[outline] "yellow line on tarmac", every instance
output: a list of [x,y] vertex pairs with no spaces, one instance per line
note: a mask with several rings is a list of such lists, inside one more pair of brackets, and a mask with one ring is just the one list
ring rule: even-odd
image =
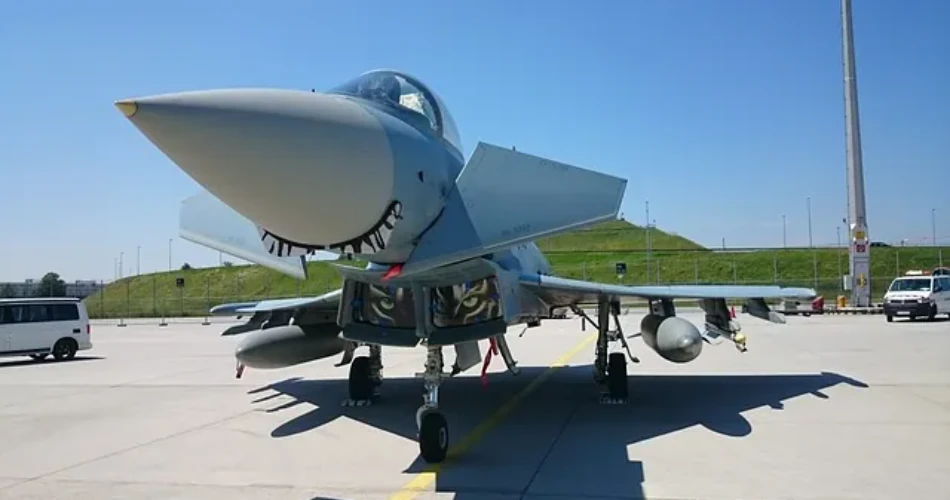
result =
[[390,497],[390,500],[411,500],[423,492],[436,480],[437,474],[470,449],[482,439],[488,432],[502,422],[505,417],[527,396],[535,390],[558,369],[564,367],[568,361],[596,339],[597,335],[592,334],[560,357],[526,387],[478,425],[456,445],[450,447],[446,459],[442,463],[429,466],[425,471],[419,473],[400,490]]

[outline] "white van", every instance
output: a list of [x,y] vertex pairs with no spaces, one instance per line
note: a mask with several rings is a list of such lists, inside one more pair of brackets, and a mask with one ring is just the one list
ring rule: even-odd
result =
[[0,299],[0,357],[19,356],[30,356],[36,360],[41,360],[52,354],[56,360],[72,359],[78,351],[92,349],[91,329],[87,312],[83,303],[78,298],[24,298],[20,299]]
[[893,280],[884,296],[883,310],[888,322],[892,321],[894,316],[904,316],[914,319],[918,317],[926,317],[930,320],[934,319],[937,314],[945,314],[950,316],[950,276],[928,274],[922,271],[908,271],[905,276],[899,277]]

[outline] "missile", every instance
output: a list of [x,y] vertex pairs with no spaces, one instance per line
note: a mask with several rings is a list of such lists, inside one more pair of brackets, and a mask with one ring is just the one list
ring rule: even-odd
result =
[[701,334],[697,327],[687,320],[675,316],[667,317],[651,314],[647,314],[641,322],[642,338],[647,345],[666,360],[677,363],[685,363],[691,361],[700,355],[703,343]]
[[247,335],[236,348],[235,356],[240,364],[259,369],[272,369],[285,367],[329,357],[341,353],[344,349],[346,341],[339,337],[340,329],[335,323],[314,325],[286,325],[256,331]]

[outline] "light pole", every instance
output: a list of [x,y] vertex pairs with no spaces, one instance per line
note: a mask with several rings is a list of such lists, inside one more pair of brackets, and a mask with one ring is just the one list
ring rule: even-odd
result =
[[119,278],[121,279],[123,276],[123,262],[124,252],[120,252],[119,263]]
[[848,239],[850,243],[849,258],[849,271],[852,281],[852,305],[859,307],[866,307],[871,305],[871,273],[867,216],[866,212],[862,154],[854,51],[851,0],[841,0],[841,14],[844,94],[845,114],[845,130],[848,200],[849,204],[848,219]]
[[[937,248],[936,231],[936,210],[934,207],[932,210],[932,237],[933,245]],[[942,255],[942,248],[938,248],[938,266],[943,268]]]
[[646,251],[646,271],[647,283],[649,283],[650,271],[651,244],[650,223],[649,201],[647,199],[645,203],[646,215]]
[[172,271],[172,243],[173,239],[171,237],[168,241],[168,272]]
[[787,248],[787,241],[786,220],[786,215],[782,214],[783,234],[783,248]]
[[813,248],[812,231],[811,210],[810,195],[806,199],[807,210],[808,224],[808,228],[809,248]]
[[810,195],[806,199],[808,223],[808,232],[809,246],[812,250],[813,256],[813,273],[814,287],[818,289],[818,276],[817,253],[814,249],[813,243],[812,232],[811,209]]
[[836,226],[837,240],[837,246],[838,268],[838,274],[839,286],[843,290],[842,273],[842,261],[841,242],[840,225]]
[[136,275],[140,275],[140,251],[141,247],[140,244],[137,248],[136,270]]

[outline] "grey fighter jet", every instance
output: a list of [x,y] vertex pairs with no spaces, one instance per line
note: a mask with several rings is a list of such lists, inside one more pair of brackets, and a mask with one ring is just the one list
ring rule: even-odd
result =
[[[156,146],[207,191],[182,202],[181,237],[305,280],[307,255],[323,250],[370,262],[365,268],[339,265],[343,287],[321,296],[218,305],[212,314],[250,317],[249,321],[224,333],[246,335],[235,352],[240,367],[277,368],[342,354],[341,365],[349,364],[350,401],[358,405],[373,400],[380,390],[383,347],[425,348],[423,403],[416,416],[420,454],[428,462],[443,461],[449,446],[448,422],[439,410],[439,384],[483,360],[478,342],[487,340],[498,350],[512,374],[519,372],[504,336],[514,324],[535,327],[562,309],[571,309],[598,331],[593,368],[605,402],[623,401],[627,394],[627,359],[638,361],[630,352],[618,319],[621,298],[638,297],[650,302],[639,333],[646,345],[668,361],[685,364],[700,355],[704,343],[731,342],[744,352],[745,340],[725,301],[744,298],[748,314],[778,323],[785,320],[766,305],[765,299],[810,299],[816,291],[772,286],[621,286],[556,277],[533,240],[617,217],[627,180],[509,149],[479,142],[466,161],[456,124],[438,95],[416,78],[399,71],[373,70],[326,92],[273,89],[227,89],[176,93],[117,101],[116,106]],[[707,313],[702,329],[675,315],[675,298],[696,300]],[[443,348],[455,349],[455,363],[444,368]],[[587,316],[581,304],[597,305],[596,320]]]

